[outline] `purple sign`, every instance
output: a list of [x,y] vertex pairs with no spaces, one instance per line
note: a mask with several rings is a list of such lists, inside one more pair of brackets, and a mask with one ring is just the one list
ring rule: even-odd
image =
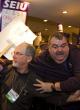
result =
[[27,2],[24,0],[25,1],[17,0],[1,0],[0,7],[0,31],[8,25],[6,24],[8,24],[17,16],[22,15],[24,18],[26,22],[27,13],[29,5],[29,2]]
[[16,10],[21,11],[27,11],[28,10],[29,2],[24,2],[17,0],[5,0],[3,4],[3,8],[6,9]]

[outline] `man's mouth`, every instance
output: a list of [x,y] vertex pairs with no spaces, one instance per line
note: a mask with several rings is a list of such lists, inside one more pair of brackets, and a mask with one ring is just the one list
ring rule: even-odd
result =
[[57,55],[57,59],[61,61],[62,60],[64,59],[64,55]]

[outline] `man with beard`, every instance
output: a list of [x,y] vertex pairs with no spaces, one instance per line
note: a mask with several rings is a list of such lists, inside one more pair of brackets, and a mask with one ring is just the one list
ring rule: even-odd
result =
[[[69,97],[72,92],[78,95],[77,96],[77,97],[80,101],[80,96],[80,91],[76,92],[75,91],[80,89],[80,49],[68,44],[66,37],[64,33],[56,32],[54,35],[49,38],[48,45],[48,50],[38,57],[30,64],[30,68],[35,72],[41,77],[48,80],[48,82],[44,82],[40,80],[36,79],[36,80],[38,83],[33,85],[38,88],[36,90],[43,94],[44,93],[48,92],[52,92],[53,94],[50,99],[50,96],[48,99],[49,102],[58,105],[64,105],[69,101],[74,101],[75,97]],[[73,104],[74,106],[75,104],[73,103],[72,105],[72,103],[66,106],[65,106],[64,110],[68,110],[72,107],[74,108]],[[77,110],[80,109],[80,107],[78,108],[77,107],[79,106],[76,106],[75,110],[77,109]],[[79,98],[78,96],[79,95]],[[76,100],[77,102],[77,99]]]
[[[21,99],[23,102],[24,103],[25,103],[23,99],[23,96],[24,98],[27,93],[28,95],[28,91],[25,88],[28,82],[29,76],[31,79],[32,75],[32,72],[28,69],[28,65],[31,61],[33,58],[35,54],[35,50],[32,45],[28,44],[24,42],[22,43],[16,47],[15,51],[14,52],[13,58],[12,65],[8,65],[7,70],[5,74],[5,77],[1,84],[1,88],[2,100],[1,99],[2,110],[6,110],[15,109],[13,108],[13,107],[17,105]],[[27,109],[29,109],[27,108],[24,105],[23,109]],[[28,99],[28,107],[29,107],[29,103],[30,104]],[[17,107],[16,109],[14,110],[17,110]],[[30,100],[30,97],[29,98]],[[22,105],[23,107],[23,104]]]

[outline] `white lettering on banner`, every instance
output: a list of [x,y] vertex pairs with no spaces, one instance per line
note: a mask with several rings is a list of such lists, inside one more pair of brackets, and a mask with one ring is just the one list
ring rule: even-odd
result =
[[9,7],[9,3],[10,1],[9,0],[5,0],[5,1],[3,5],[4,9],[5,8]]
[[10,9],[11,8],[15,9],[16,3],[16,1],[11,1],[10,5]]
[[11,0],[13,1],[9,0],[5,0],[3,6],[3,8],[14,9],[19,10],[26,11],[29,5],[29,2],[22,2],[24,3],[17,1],[15,1]]
[[27,9],[29,4],[28,5],[25,1],[24,3],[22,3],[21,2],[20,9],[24,11],[25,10]]

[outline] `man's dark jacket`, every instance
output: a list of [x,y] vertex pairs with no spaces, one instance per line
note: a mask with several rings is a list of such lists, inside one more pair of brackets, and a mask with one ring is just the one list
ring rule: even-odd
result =
[[32,69],[34,71],[40,76],[45,79],[49,81],[56,82],[60,81],[61,85],[61,89],[64,93],[64,91],[66,92],[71,91],[75,91],[76,89],[80,89],[80,49],[71,45],[70,44],[70,48],[69,55],[66,61],[60,64],[57,64],[51,57],[48,51],[45,52],[40,55],[39,57],[35,58],[35,59],[30,65],[30,69]]

